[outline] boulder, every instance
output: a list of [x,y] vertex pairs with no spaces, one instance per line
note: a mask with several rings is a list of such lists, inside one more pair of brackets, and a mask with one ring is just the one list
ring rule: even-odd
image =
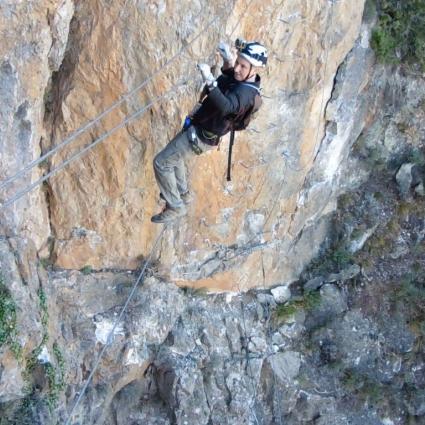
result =
[[282,304],[289,300],[291,297],[291,292],[288,286],[280,286],[276,287],[271,290],[271,294],[273,295],[274,299],[278,304]]
[[416,164],[410,163],[406,163],[401,166],[396,175],[396,180],[398,184],[400,193],[402,197],[407,197],[410,191],[413,179],[412,170],[415,165]]

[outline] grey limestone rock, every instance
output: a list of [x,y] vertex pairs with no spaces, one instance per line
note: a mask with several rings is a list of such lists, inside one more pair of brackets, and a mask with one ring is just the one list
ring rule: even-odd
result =
[[425,416],[425,390],[423,389],[418,392],[414,394],[412,394],[410,398],[406,403],[407,408],[410,414],[414,416],[421,417]]
[[276,302],[274,297],[272,295],[263,293],[258,293],[257,296],[258,301],[263,305],[268,305],[272,307],[274,307],[276,306]]
[[325,280],[322,276],[318,276],[311,279],[304,284],[304,289],[307,291],[314,291],[320,288],[323,284]]
[[271,356],[268,360],[273,371],[277,378],[283,382],[290,382],[298,375],[301,363],[300,353],[291,351],[286,351],[281,353],[277,353]]
[[361,271],[360,265],[354,264],[348,268],[341,271],[339,273],[331,274],[326,278],[326,281],[331,283],[334,282],[343,282],[351,279],[357,276]]
[[348,249],[349,252],[353,253],[357,252],[362,249],[364,245],[367,241],[373,234],[376,230],[378,226],[378,224],[377,224],[366,230],[360,235],[352,239],[350,242]]
[[288,286],[279,286],[272,289],[271,288],[271,292],[277,304],[282,304],[289,300],[291,296],[291,292]]
[[159,281],[154,278],[150,278],[144,282],[142,291],[136,301],[136,305],[131,308],[130,315],[128,321],[133,337],[142,344],[157,344],[163,341],[173,326],[175,322],[184,308],[184,300],[181,293],[176,286]]
[[[0,342],[0,403],[13,401],[22,398],[25,392],[24,371],[24,366],[11,351],[11,344],[18,346],[25,352],[33,350],[41,343],[43,335],[40,313],[38,306],[38,292],[41,287],[41,282],[31,258],[35,254],[33,245],[30,241],[20,238],[4,238],[0,239],[0,272],[2,296],[1,312],[0,310],[2,338],[4,339],[5,325],[16,327],[11,330],[11,339],[6,338]],[[16,322],[6,320],[4,306],[5,301],[16,310]],[[7,300],[3,294],[7,294]]]
[[315,419],[328,414],[333,415],[336,409],[336,404],[334,398],[325,397],[309,393],[302,391],[298,400],[293,415],[298,419],[299,423],[312,423]]
[[419,183],[415,188],[415,193],[419,196],[423,197],[425,196],[424,183]]
[[306,324],[307,329],[315,328],[323,326],[328,322],[334,319],[334,318],[347,310],[347,304],[346,297],[342,291],[335,285],[327,283],[320,288],[320,299],[317,306],[314,306],[307,317]]
[[398,183],[401,195],[405,197],[409,194],[413,178],[412,175],[412,170],[414,166],[414,164],[410,163],[406,163],[402,165],[397,173],[396,178],[397,183]]

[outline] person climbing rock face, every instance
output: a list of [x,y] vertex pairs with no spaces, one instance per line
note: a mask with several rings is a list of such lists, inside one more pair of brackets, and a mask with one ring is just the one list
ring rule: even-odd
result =
[[[216,80],[212,74],[210,66],[206,64],[199,64],[198,68],[205,83],[200,100],[186,119],[183,128],[154,159],[153,164],[155,175],[160,191],[160,196],[165,202],[164,210],[150,219],[155,223],[167,223],[187,214],[187,205],[193,200],[186,179],[185,160],[193,155],[199,155],[217,146],[220,138],[235,128],[235,120],[245,118],[254,108],[259,91],[260,83],[259,69],[265,67],[267,60],[267,52],[265,47],[257,42],[247,42],[237,38],[235,45],[237,52],[236,61],[228,44],[220,43],[218,47],[218,51],[223,59],[222,73]],[[244,127],[239,124],[238,130]]]

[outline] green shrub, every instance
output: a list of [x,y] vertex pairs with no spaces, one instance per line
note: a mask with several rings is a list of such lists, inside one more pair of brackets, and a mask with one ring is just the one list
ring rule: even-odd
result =
[[353,263],[353,254],[349,252],[342,242],[339,246],[332,247],[328,249],[320,255],[311,261],[304,272],[306,276],[312,276],[325,275],[331,273],[335,273],[347,267]]
[[421,269],[416,273],[413,266],[412,271],[403,277],[399,285],[394,288],[394,300],[401,303],[406,307],[411,307],[413,317],[418,318],[425,318],[425,294],[424,275]]
[[14,301],[9,292],[2,282],[0,280],[0,346],[8,342],[12,337],[15,332],[16,326],[16,307]]
[[372,33],[371,44],[376,53],[377,57],[385,63],[417,63],[423,71],[425,68],[425,4],[424,0],[377,0],[378,23]]
[[7,344],[14,354],[17,359],[20,360],[22,355],[22,349],[17,340],[17,320],[16,305],[8,289],[4,284],[2,276],[0,274],[0,347]]
[[88,265],[84,266],[84,267],[80,269],[80,272],[85,275],[87,275],[93,272],[93,270],[92,266]]
[[304,294],[303,301],[303,306],[307,311],[311,311],[319,305],[321,300],[321,296],[319,291],[308,291],[308,292]]
[[47,399],[50,409],[54,409],[56,407],[59,397],[60,393],[64,391],[65,387],[65,362],[64,357],[60,349],[58,344],[55,342],[53,345],[53,351],[55,358],[57,367],[55,368],[50,363],[46,367],[46,375],[48,379],[49,384],[48,399]]
[[47,327],[49,315],[48,312],[47,302],[47,298],[45,293],[43,289],[41,287],[38,291],[39,305],[40,309],[41,321],[43,328],[43,333],[47,335]]
[[352,258],[352,254],[349,252],[344,248],[339,248],[332,252],[331,257],[332,262],[336,265],[338,269],[342,269],[346,267],[350,264],[351,264]]
[[361,400],[374,404],[382,402],[384,400],[385,396],[384,397],[385,386],[380,383],[373,380],[369,377],[363,374],[352,368],[349,368],[344,370],[341,381],[346,390],[355,395]]
[[320,304],[321,298],[320,292],[316,291],[309,291],[304,293],[303,297],[301,299],[297,299],[291,300],[284,304],[277,307],[275,314],[278,320],[284,321],[293,315],[299,310],[302,309],[306,311],[311,311]]
[[276,317],[281,320],[284,321],[288,318],[295,314],[300,307],[301,309],[301,304],[300,306],[299,302],[294,301],[281,305],[279,305],[276,310]]
[[[60,394],[65,390],[65,359],[56,341],[53,345],[53,352],[55,360],[53,363],[46,363],[41,365],[42,368],[47,380],[48,386],[42,401],[46,403],[51,412],[56,408]],[[32,399],[37,391],[35,387],[31,376],[39,362],[38,357],[47,341],[46,335],[44,335],[42,341],[38,347],[32,351],[26,362],[26,368],[24,372],[24,377],[27,382],[26,387],[27,398]]]

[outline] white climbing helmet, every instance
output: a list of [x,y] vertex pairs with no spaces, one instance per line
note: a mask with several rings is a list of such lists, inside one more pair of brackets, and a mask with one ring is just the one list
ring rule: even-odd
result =
[[265,67],[267,63],[267,49],[261,44],[257,42],[247,42],[241,39],[236,39],[235,45],[238,51],[238,54],[249,62],[254,66],[259,67]]

